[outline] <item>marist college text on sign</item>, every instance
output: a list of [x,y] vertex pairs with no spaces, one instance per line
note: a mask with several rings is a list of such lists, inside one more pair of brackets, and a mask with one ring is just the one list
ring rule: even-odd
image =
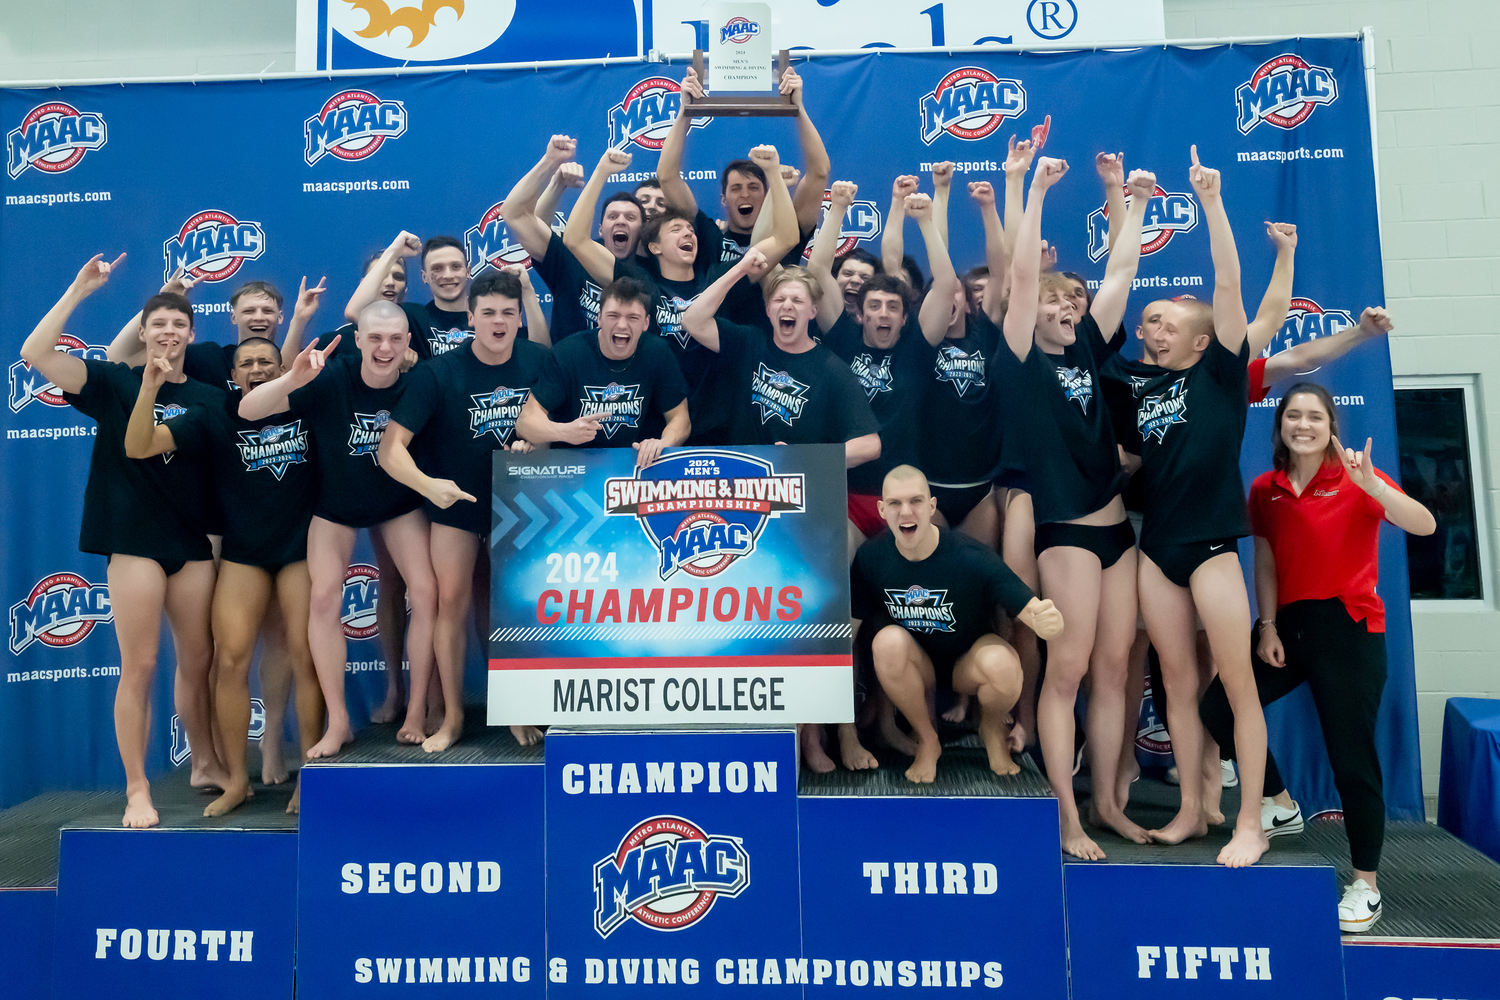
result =
[[847,564],[843,534],[846,500],[842,447],[806,446],[674,449],[645,469],[635,469],[633,450],[556,450],[544,456],[495,454],[488,718],[489,724],[616,723],[655,724],[839,722],[852,720],[851,647]]

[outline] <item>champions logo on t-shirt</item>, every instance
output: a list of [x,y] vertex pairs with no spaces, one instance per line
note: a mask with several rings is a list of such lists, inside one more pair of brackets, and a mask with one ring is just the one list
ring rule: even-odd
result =
[[472,331],[456,327],[445,329],[428,326],[427,339],[430,354],[434,357],[444,354],[461,346],[474,336]]
[[[657,300],[657,324],[661,335],[675,339],[680,348],[686,349],[691,338],[689,334],[682,325],[681,316],[697,297],[686,299],[679,296],[670,296],[660,295]],[[594,306],[594,313],[597,318],[598,307]]]
[[969,353],[955,346],[945,345],[938,352],[935,359],[935,369],[937,381],[950,383],[959,397],[963,397],[970,387],[984,388],[986,384],[986,360],[981,349]]
[[1170,388],[1163,392],[1147,395],[1140,400],[1137,411],[1137,424],[1143,441],[1153,437],[1164,444],[1164,434],[1173,424],[1185,424],[1186,399],[1185,376],[1173,382]]
[[1262,64],[1247,82],[1236,88],[1237,126],[1241,134],[1247,134],[1263,122],[1285,130],[1294,129],[1308,119],[1318,106],[1335,103],[1338,96],[1336,77],[1330,68],[1313,66],[1294,53],[1284,53]]
[[492,434],[501,445],[508,445],[528,390],[499,386],[489,394],[471,394],[470,425],[475,440],[487,434]]
[[[155,424],[160,425],[172,419],[183,416],[188,412],[186,408],[176,403],[163,404],[158,403],[153,406]],[[173,457],[173,452],[168,451],[161,454],[160,456],[164,464],[169,464]]]
[[[9,407],[13,413],[18,412],[35,400],[48,406],[59,407],[67,406],[61,391],[33,370],[27,362],[20,360],[12,363],[9,368]],[[60,336],[56,350],[87,360],[107,361],[107,345],[88,345],[72,335],[64,333]]]
[[585,396],[580,399],[580,416],[599,414],[607,415],[600,425],[607,438],[612,438],[621,427],[638,428],[644,402],[638,384],[624,386],[612,382],[604,386],[584,386]]
[[[606,114],[609,133],[609,146],[621,149],[630,144],[652,151],[660,151],[678,115],[681,105],[680,83],[657,75],[635,83],[620,103],[609,109]],[[691,128],[704,128],[712,119],[705,117],[692,119]]]
[[1059,383],[1065,394],[1066,399],[1078,402],[1082,410],[1086,415],[1093,396],[1092,375],[1089,371],[1074,367],[1055,366]]
[[789,426],[800,416],[808,399],[807,394],[809,386],[798,381],[786,372],[775,370],[761,361],[751,380],[751,402],[759,407],[763,426],[774,415]]
[[[1177,233],[1191,231],[1199,222],[1198,205],[1192,194],[1187,192],[1169,193],[1158,185],[1148,202],[1143,219],[1141,256],[1146,256],[1163,250]],[[1091,261],[1097,261],[1107,255],[1109,225],[1107,204],[1094,210],[1087,218],[1088,236],[1088,256]],[[1134,196],[1127,193],[1126,202],[1128,207]]]
[[930,590],[919,585],[913,585],[905,590],[885,589],[886,598],[884,602],[887,612],[895,623],[913,632],[955,632],[955,618],[952,604],[947,599],[947,589]]
[[301,418],[286,424],[264,426],[258,430],[240,431],[238,448],[247,473],[266,469],[280,482],[289,466],[305,463],[308,450],[308,433],[303,429]]
[[873,400],[878,393],[893,391],[893,377],[891,369],[891,357],[889,353],[878,362],[868,353],[862,353],[855,356],[850,363],[850,368],[869,398]]
[[318,113],[304,121],[305,148],[304,160],[310,166],[329,154],[346,161],[360,160],[373,155],[389,139],[399,138],[407,130],[407,113],[401,101],[383,101],[371,93],[358,89],[343,91],[328,99]]
[[164,242],[165,271],[163,280],[168,282],[177,270],[184,269],[198,282],[222,282],[233,276],[246,260],[257,260],[265,251],[266,235],[259,223],[238,220],[231,214],[218,210],[206,210],[193,214],[181,227],[178,234]]
[[355,422],[350,425],[349,446],[351,456],[362,456],[367,455],[378,465],[377,453],[382,434],[390,419],[389,411],[382,409],[373,414],[354,413]]
[[63,102],[48,102],[33,108],[23,119],[21,125],[7,134],[7,171],[10,179],[16,179],[30,167],[48,173],[60,173],[71,169],[83,159],[87,151],[103,148],[107,140],[107,128],[103,117],[96,113],[83,113]]
[[13,655],[19,654],[36,642],[55,648],[72,646],[86,638],[97,624],[112,621],[112,609],[108,588],[105,584],[94,585],[75,573],[64,572],[48,575],[37,582],[25,599],[9,608],[10,633],[9,648]]
[[639,823],[624,836],[617,848],[594,865],[595,931],[604,939],[630,919],[651,930],[676,932],[703,919],[719,896],[735,898],[750,885],[750,860],[741,837],[708,834],[691,821],[675,816],[657,816]]
[[718,575],[739,559],[751,554],[768,520],[785,514],[804,512],[804,478],[802,474],[777,474],[771,462],[741,453],[712,450],[693,450],[667,454],[629,478],[607,479],[603,506],[606,514],[635,516],[645,534],[661,556],[659,575],[664,581],[680,570],[699,578]]
[[953,70],[942,78],[932,92],[919,100],[920,136],[924,144],[930,145],[945,133],[959,139],[970,141],[980,140],[995,132],[1007,117],[1017,117],[1026,111],[1026,92],[1019,80],[998,78],[986,69],[970,66]]

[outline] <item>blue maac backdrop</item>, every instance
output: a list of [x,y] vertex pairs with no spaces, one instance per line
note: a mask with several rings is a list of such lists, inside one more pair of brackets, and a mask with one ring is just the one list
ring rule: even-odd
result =
[[[644,63],[504,72],[185,85],[141,85],[0,93],[0,129],[8,134],[0,251],[0,311],[8,357],[92,253],[130,253],[125,266],[75,314],[67,347],[96,355],[178,262],[196,266],[206,279],[194,291],[200,338],[229,340],[227,296],[243,280],[267,279],[293,294],[302,275],[330,278],[320,329],[332,329],[369,253],[385,246],[400,229],[460,236],[476,269],[527,259],[499,222],[497,204],[555,131],[573,134],[589,167],[610,143],[635,154],[625,185],[651,173],[677,102],[678,67]],[[1257,46],[1043,54],[973,52],[814,58],[803,66],[806,104],[833,154],[833,178],[857,181],[863,206],[846,222],[848,241],[876,245],[892,178],[949,158],[958,163],[950,238],[959,269],[982,261],[981,223],[964,192],[968,180],[1001,181],[1006,139],[1053,115],[1048,154],[1067,158],[1075,169],[1049,199],[1043,236],[1059,248],[1061,266],[1097,281],[1107,262],[1096,250],[1104,193],[1089,166],[1095,152],[1124,150],[1128,166],[1153,169],[1161,183],[1131,313],[1153,298],[1212,290],[1207,234],[1187,181],[1188,145],[1197,142],[1204,163],[1220,168],[1242,259],[1247,308],[1254,310],[1274,263],[1263,220],[1296,222],[1301,236],[1293,311],[1273,350],[1334,331],[1383,300],[1367,102],[1359,43],[1353,39],[1290,41]],[[0,806],[51,788],[119,783],[111,713],[115,649],[101,559],[75,551],[92,424],[55,397],[17,360],[9,366],[9,407],[3,411],[4,593],[11,633],[0,686]],[[1404,545],[1390,530],[1383,537],[1381,591],[1387,602],[1391,672],[1380,727],[1391,812],[1420,817],[1418,750]],[[1397,471],[1389,354],[1377,343],[1317,373],[1341,402],[1348,441],[1373,436],[1379,465]],[[691,132],[685,167],[702,206],[718,208],[717,167],[763,141],[775,142],[789,162],[801,162],[790,121],[718,119]],[[1309,701],[1294,697],[1270,712],[1272,743],[1304,808],[1337,807]],[[1269,465],[1269,408],[1252,410],[1243,459],[1247,480]],[[169,658],[163,658],[155,762],[166,761]],[[372,592],[361,576],[351,580],[351,615]],[[352,644],[351,659],[378,662],[377,644]],[[429,297],[415,280],[411,298]]]

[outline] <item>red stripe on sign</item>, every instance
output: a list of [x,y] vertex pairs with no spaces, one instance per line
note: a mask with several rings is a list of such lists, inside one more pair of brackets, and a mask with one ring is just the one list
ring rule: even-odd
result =
[[768,655],[760,656],[652,657],[618,658],[561,658],[489,659],[489,670],[600,669],[728,668],[783,667],[852,667],[852,655]]

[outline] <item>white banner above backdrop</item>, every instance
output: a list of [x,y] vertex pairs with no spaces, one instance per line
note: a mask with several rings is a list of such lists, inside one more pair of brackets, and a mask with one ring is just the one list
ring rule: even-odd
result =
[[[297,71],[374,68],[408,65],[477,64],[645,55],[650,50],[679,53],[712,46],[713,0],[572,0],[562,18],[548,0],[297,0]],[[776,47],[831,49],[887,47],[1060,44],[1088,46],[1164,39],[1164,0],[775,0],[768,27]]]

